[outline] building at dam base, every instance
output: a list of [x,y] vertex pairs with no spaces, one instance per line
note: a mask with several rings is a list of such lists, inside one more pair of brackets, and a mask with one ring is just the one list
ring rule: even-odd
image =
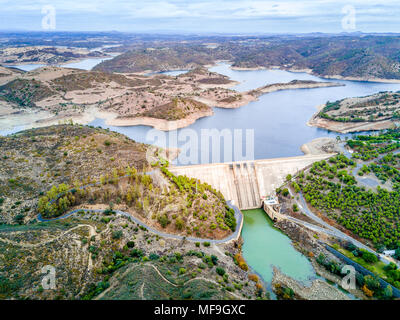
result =
[[203,182],[207,183],[222,193],[226,200],[230,200],[242,210],[260,208],[266,198],[273,195],[276,189],[283,184],[288,174],[294,175],[317,161],[325,160],[333,156],[333,154],[323,154],[321,155],[307,155],[295,157],[282,158],[215,164],[205,164],[189,166],[181,166],[171,167],[170,171],[176,175],[185,175],[189,177],[198,179]]

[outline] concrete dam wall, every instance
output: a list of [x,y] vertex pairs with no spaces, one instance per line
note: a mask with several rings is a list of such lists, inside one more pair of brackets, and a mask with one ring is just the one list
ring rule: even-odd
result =
[[295,174],[314,162],[326,159],[334,154],[325,154],[323,155],[308,155],[295,157],[248,161],[228,163],[208,164],[188,166],[181,166],[171,167],[170,171],[177,175],[185,175],[189,177],[196,178],[211,185],[216,189],[222,192],[226,200],[230,200],[241,209],[247,209],[260,208],[262,204],[262,198],[272,194],[278,187],[282,185],[285,179],[288,174]]

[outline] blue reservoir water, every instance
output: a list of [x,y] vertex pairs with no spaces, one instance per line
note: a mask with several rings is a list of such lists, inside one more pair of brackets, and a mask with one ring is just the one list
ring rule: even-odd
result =
[[[197,133],[200,141],[202,129],[216,129],[220,132],[224,129],[232,130],[237,129],[243,130],[243,150],[245,150],[245,130],[249,129],[254,131],[254,159],[274,158],[301,155],[301,145],[319,137],[335,137],[339,134],[322,129],[306,126],[307,122],[316,111],[316,107],[329,101],[333,101],[347,97],[362,96],[384,91],[400,91],[400,84],[336,80],[330,80],[344,84],[346,86],[325,88],[285,90],[266,94],[260,97],[258,101],[251,102],[247,105],[237,109],[230,109],[214,108],[214,115],[200,119],[188,127],[176,131],[161,133],[166,136],[167,144],[150,138],[148,133],[158,131],[146,126],[116,127],[105,125],[104,120],[96,119],[90,125],[106,127],[124,134],[137,141],[156,144],[163,147],[182,147],[187,141],[182,136],[182,141],[176,141],[175,136],[183,135],[189,129]],[[266,84],[292,81],[296,79],[305,80],[329,81],[306,73],[297,73],[280,70],[270,70],[242,71],[232,70],[228,64],[220,64],[209,69],[225,75],[241,83],[232,89],[240,91],[245,91],[257,88]],[[202,147],[199,141],[195,147],[199,156],[196,163],[219,162],[227,161],[221,156],[218,161],[212,161],[212,153],[208,161],[201,158]],[[239,160],[232,156],[228,161]],[[221,138],[221,151],[224,145]],[[177,164],[181,163],[179,157]]]

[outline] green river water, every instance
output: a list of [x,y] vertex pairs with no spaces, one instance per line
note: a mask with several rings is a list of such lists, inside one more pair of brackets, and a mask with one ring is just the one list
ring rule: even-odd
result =
[[243,211],[244,221],[242,232],[242,237],[244,241],[242,250],[243,255],[249,266],[266,282],[268,291],[272,291],[270,285],[273,275],[273,266],[277,267],[285,274],[307,285],[311,283],[311,280],[317,277],[309,260],[302,254],[293,247],[290,239],[278,229],[273,226],[273,223],[262,209],[256,209],[252,210],[247,210]]

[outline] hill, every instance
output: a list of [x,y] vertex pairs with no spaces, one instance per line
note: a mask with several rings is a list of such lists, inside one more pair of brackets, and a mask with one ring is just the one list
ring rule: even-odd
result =
[[380,130],[395,127],[395,123],[400,120],[400,92],[381,92],[379,93],[363,97],[346,98],[335,102],[328,102],[324,105],[320,107],[320,109],[312,118],[308,123],[311,125],[339,132],[350,132],[374,130]]

